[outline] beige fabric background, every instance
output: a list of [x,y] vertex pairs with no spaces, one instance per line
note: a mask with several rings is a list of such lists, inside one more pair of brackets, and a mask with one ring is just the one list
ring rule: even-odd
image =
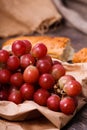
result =
[[67,24],[71,26],[85,34],[87,34],[87,0],[43,0],[45,1],[39,0],[13,0],[15,1],[9,0],[0,0],[0,37],[5,37],[19,35],[28,35],[33,33],[34,32],[38,32],[41,34],[42,34],[48,31],[53,24],[54,26],[57,22],[57,24],[61,22],[62,16],[65,20]]
[[67,24],[70,25],[75,28],[82,32],[82,33],[87,34],[87,0],[52,0],[63,17],[64,19],[65,17],[65,21],[69,23]]
[[55,22],[60,22],[61,18],[61,16],[59,12],[56,9],[54,5],[51,0],[47,0],[41,1],[43,0],[0,0],[0,37],[6,37],[10,36],[19,35],[29,34],[35,31],[40,32],[38,33],[43,33],[47,31],[51,25],[57,23]]

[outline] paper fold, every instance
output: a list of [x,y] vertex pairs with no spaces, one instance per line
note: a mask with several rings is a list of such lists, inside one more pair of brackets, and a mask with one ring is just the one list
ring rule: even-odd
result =
[[[42,115],[50,121],[53,125],[59,129],[60,129],[66,125],[72,118],[74,115],[75,117],[76,112],[82,108],[86,103],[87,93],[84,91],[87,91],[87,87],[83,85],[82,92],[82,96],[81,94],[78,98],[78,105],[76,110],[74,114],[73,115],[69,115],[69,116],[64,114],[60,112],[55,112],[51,110],[50,110],[46,107],[41,106],[37,104],[33,101],[26,101],[21,104],[17,105],[15,103],[7,101],[0,101],[0,117],[1,117],[8,120],[13,121],[20,121],[28,119],[30,119],[34,118],[39,119],[40,116]],[[71,64],[64,62],[62,62],[62,63],[66,70],[66,74],[68,74],[73,75],[76,79],[77,80],[82,84],[82,81],[86,80],[87,74],[87,63],[79,63]]]

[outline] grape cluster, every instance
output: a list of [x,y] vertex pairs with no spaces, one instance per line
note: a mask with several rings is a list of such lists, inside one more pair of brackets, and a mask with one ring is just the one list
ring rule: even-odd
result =
[[81,92],[82,91],[82,87],[80,83],[72,76],[70,75],[66,75],[66,71],[62,64],[58,61],[57,60],[53,60],[50,55],[48,55],[47,51],[48,51],[47,47],[42,43],[38,43],[33,46],[32,45],[28,40],[15,40],[12,45],[12,49],[11,54],[9,51],[1,49],[0,52],[0,100],[2,101],[4,100],[11,101],[17,104],[21,103],[26,100],[32,100],[38,104],[42,106],[46,106],[51,110],[56,111],[60,111],[66,114],[72,114],[75,110],[78,104],[76,98]]

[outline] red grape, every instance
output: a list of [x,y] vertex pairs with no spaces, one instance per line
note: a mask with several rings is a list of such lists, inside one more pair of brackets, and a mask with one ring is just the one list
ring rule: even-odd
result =
[[39,71],[36,66],[30,65],[27,67],[26,66],[26,70],[25,68],[23,75],[23,78],[26,83],[34,83],[38,81],[39,75]]
[[[47,54],[47,47],[44,43],[40,43],[36,44],[32,47],[32,45],[30,41],[26,40],[17,40],[13,42],[11,50],[11,56],[9,52],[4,50],[0,50],[0,68],[1,66],[0,73],[0,100],[7,100],[13,102],[17,104],[21,103],[26,100],[32,100],[36,103],[42,106],[47,106],[49,110],[58,111],[68,115],[73,114],[78,104],[77,97],[81,92],[82,91],[82,87],[80,83],[76,81],[74,77],[70,75],[65,75],[66,71],[62,63],[55,59],[52,59],[50,55]],[[54,94],[54,93],[54,92],[58,94]]]
[[14,71],[18,69],[20,65],[20,61],[18,57],[14,55],[13,55],[9,57],[7,61],[7,68],[12,71]]
[[37,58],[41,58],[45,56],[46,56],[47,52],[47,48],[43,43],[40,43],[36,44],[36,45],[32,47],[31,52],[33,56]]
[[64,69],[63,65],[59,64],[56,64],[52,66],[51,74],[52,74],[55,80],[58,80],[61,76],[65,75],[65,67]]
[[44,106],[47,104],[47,100],[50,95],[50,93],[45,89],[41,88],[37,90],[34,94],[34,101],[38,104]]
[[54,111],[58,111],[60,107],[60,97],[58,95],[54,94],[50,96],[47,100],[47,107],[52,110]]
[[34,65],[35,63],[35,58],[30,54],[24,54],[26,55],[22,55],[20,58],[20,64],[22,68],[26,68],[27,66],[31,64]]
[[30,41],[26,40],[22,40],[23,44],[24,43],[26,47],[26,53],[29,53],[31,51],[32,45]]
[[68,115],[73,114],[74,110],[75,112],[76,106],[73,98],[69,97],[64,97],[66,98],[61,99],[60,104],[60,109],[62,113],[63,111],[63,113]]
[[9,57],[9,52],[5,50],[0,50],[0,63],[6,63]]
[[29,100],[33,99],[34,92],[35,90],[34,91],[34,86],[27,83],[25,83],[21,86],[20,91],[24,100]]
[[8,92],[5,90],[0,90],[0,101],[5,100],[9,99],[8,98]]
[[51,67],[52,67],[50,62],[47,60],[38,60],[36,64],[36,66],[41,74],[45,73],[49,73],[51,69]]
[[12,47],[12,51],[16,56],[20,56],[26,53],[26,47],[25,43],[21,40],[17,40],[13,42]]
[[21,103],[23,99],[22,100],[22,96],[19,90],[14,90],[16,91],[12,91],[9,95],[8,97],[8,101],[9,101],[13,102],[17,104]]
[[11,74],[9,70],[5,69],[1,69],[0,72],[0,83],[4,84],[9,83]]
[[23,78],[22,73],[17,72],[17,73],[12,74],[10,78],[10,83],[15,86],[19,88],[23,83]]
[[53,86],[55,82],[55,81],[52,75],[47,73],[43,74],[42,74],[39,79],[39,83],[40,87],[44,88],[45,89],[51,89]]
[[64,85],[68,82],[72,80],[76,80],[75,79],[73,76],[69,75],[65,75],[63,76],[58,80],[58,84],[61,89],[63,89]]
[[53,63],[51,56],[48,54],[43,57],[39,59],[41,60],[45,60],[49,61],[51,65],[53,64],[52,61]]
[[77,96],[81,93],[82,89],[82,88],[81,84],[77,81],[75,80],[71,80],[71,81],[66,83],[64,86],[63,91],[64,89],[64,93],[65,91],[67,95],[72,96]]
[[18,90],[20,89],[16,86],[10,84],[8,91],[9,94],[13,92],[14,91]]

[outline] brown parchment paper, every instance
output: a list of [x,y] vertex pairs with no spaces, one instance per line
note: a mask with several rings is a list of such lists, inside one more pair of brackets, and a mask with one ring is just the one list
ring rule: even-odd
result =
[[[83,87],[85,86],[83,84],[82,95],[78,97],[78,105],[76,110],[73,115],[69,115],[69,116],[64,114],[60,112],[55,112],[50,110],[46,107],[41,106],[32,101],[26,101],[21,104],[17,105],[15,103],[7,101],[0,101],[0,117],[2,117],[4,119],[11,121],[20,121],[24,123],[25,124],[24,126],[26,127],[26,123],[28,127],[29,120],[31,122],[31,119],[33,119],[32,124],[30,123],[29,125],[30,127],[30,124],[35,126],[36,123],[36,127],[37,126],[35,130],[38,130],[40,125],[42,129],[49,129],[51,130],[51,128],[55,130],[56,128],[60,130],[63,127],[69,122],[79,109],[81,109],[86,103],[87,93],[87,87]],[[87,63],[79,63],[71,64],[64,62],[62,62],[62,63],[66,70],[66,74],[68,74],[73,75],[82,85],[82,80],[87,78]],[[45,118],[44,121],[44,125],[40,123],[41,114]],[[28,122],[25,123],[23,122],[27,120],[28,118]],[[21,126],[21,124],[19,124],[18,127],[22,127]],[[5,121],[7,125],[8,124],[10,123]],[[22,130],[21,128],[17,129],[20,130]],[[27,128],[26,129],[22,129],[24,130],[28,130]],[[3,122],[2,119],[0,123]],[[33,126],[32,128],[30,130],[33,130]],[[7,130],[9,130],[8,129],[4,129]],[[12,127],[13,129],[13,124]],[[46,122],[46,126],[45,124]],[[2,127],[4,127],[3,125]],[[1,126],[0,129],[1,130]],[[9,129],[10,130],[10,127]]]

